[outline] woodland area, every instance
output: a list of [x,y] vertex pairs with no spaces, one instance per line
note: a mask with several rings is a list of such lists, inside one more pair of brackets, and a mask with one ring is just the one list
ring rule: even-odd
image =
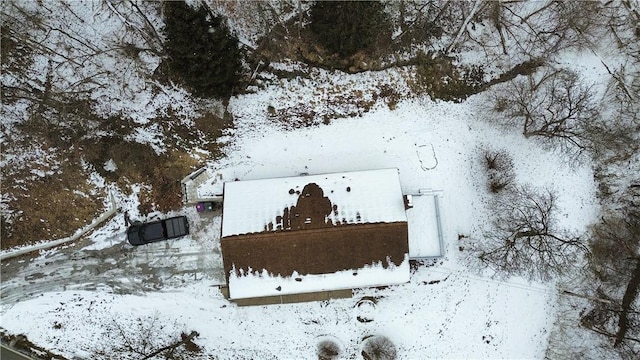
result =
[[[640,4],[633,0],[593,1],[453,1],[413,0],[370,2],[260,1],[253,2],[208,0],[183,2],[98,0],[71,7],[69,1],[45,2],[6,0],[1,5],[2,176],[1,229],[3,249],[68,236],[104,211],[108,191],[135,197],[141,215],[178,209],[182,206],[179,179],[208,161],[224,156],[225,135],[234,125],[228,101],[238,95],[257,92],[284,79],[300,77],[313,81],[313,68],[358,75],[395,68],[402,73],[412,92],[407,95],[387,86],[376,89],[373,101],[353,95],[331,101],[349,102],[365,113],[380,98],[392,109],[400,100],[425,96],[437,101],[463,102],[474,94],[487,93],[493,102],[478,110],[496,126],[520,131],[524,137],[567,158],[567,164],[592,163],[598,190],[600,221],[580,233],[558,226],[557,193],[515,179],[509,149],[478,148],[478,162],[485,170],[492,222],[480,237],[462,238],[473,267],[492,269],[502,277],[521,276],[533,280],[558,282],[559,290],[570,295],[559,299],[562,310],[547,350],[548,359],[590,357],[633,359],[640,355]],[[560,60],[562,54],[586,52],[601,56],[608,51],[604,43],[619,55],[616,64],[601,60],[611,76],[607,84],[593,84]],[[293,107],[284,110],[268,109],[270,118],[292,127],[325,125],[345,114],[301,113]],[[178,353],[182,346],[198,349],[192,342],[198,333],[182,334],[182,341],[145,350],[140,356],[164,354],[167,359],[190,358]],[[597,336],[597,351],[576,344],[584,332]],[[300,64],[292,69],[277,65],[284,62]]]

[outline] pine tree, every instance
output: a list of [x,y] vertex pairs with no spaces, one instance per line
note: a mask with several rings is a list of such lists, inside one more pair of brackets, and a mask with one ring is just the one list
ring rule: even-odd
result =
[[378,1],[316,1],[311,8],[311,28],[319,44],[325,47],[328,51],[338,54],[342,57],[348,57],[361,50],[366,50],[375,44],[376,40],[383,36],[390,36],[391,24],[388,16],[384,11],[384,5]]
[[238,39],[230,32],[223,19],[210,13],[207,9],[201,6],[197,9],[192,8],[182,1],[168,1],[164,3],[165,15],[165,33],[167,38],[165,49],[168,55],[168,63],[171,74],[179,76],[187,86],[191,87],[196,95],[224,98],[229,97],[240,78],[241,62],[241,51],[238,46]]

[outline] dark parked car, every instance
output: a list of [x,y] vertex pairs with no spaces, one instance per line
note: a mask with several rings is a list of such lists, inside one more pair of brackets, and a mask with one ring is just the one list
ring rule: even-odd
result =
[[127,230],[127,237],[130,244],[135,245],[142,245],[153,242],[184,236],[189,234],[189,225],[186,216],[181,216],[152,222],[133,224]]

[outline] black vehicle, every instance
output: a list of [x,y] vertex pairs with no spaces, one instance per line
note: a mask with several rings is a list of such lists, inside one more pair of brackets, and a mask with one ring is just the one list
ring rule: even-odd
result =
[[127,236],[129,243],[136,246],[168,239],[180,237],[189,234],[189,225],[186,216],[180,216],[152,222],[133,224],[127,230]]

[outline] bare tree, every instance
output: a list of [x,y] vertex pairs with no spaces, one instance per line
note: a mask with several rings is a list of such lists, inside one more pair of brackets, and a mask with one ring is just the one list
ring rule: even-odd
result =
[[99,359],[107,360],[114,359],[167,359],[171,360],[196,359],[201,355],[201,348],[193,342],[199,335],[197,331],[182,332],[177,336],[177,325],[161,321],[159,314],[154,316],[136,319],[135,324],[127,326],[122,322],[115,320],[105,329],[105,342],[108,347],[97,350],[94,356]]
[[505,91],[494,92],[494,110],[500,115],[496,120],[507,126],[521,127],[524,137],[535,137],[541,139],[545,144],[557,145],[565,150],[580,152],[590,147],[589,128],[599,121],[599,111],[593,95],[592,86],[583,85],[576,73],[562,69],[546,68],[543,72],[517,78],[510,82]]
[[476,1],[473,9],[463,23],[457,36],[447,49],[451,51],[462,45],[476,45],[485,52],[487,58],[491,60],[502,58],[507,55],[520,61],[531,59],[549,57],[564,49],[575,47],[582,48],[601,22],[601,15],[604,5],[599,2],[569,1],[545,1],[529,2],[517,0],[505,0],[503,1]]
[[560,275],[573,267],[577,258],[586,251],[586,247],[578,236],[559,228],[556,219],[556,196],[554,192],[549,190],[539,191],[527,186],[513,186],[502,195],[495,197],[490,207],[494,217],[489,230],[484,233],[484,240],[479,246],[479,259],[485,264],[503,274],[510,275],[518,274],[527,276],[531,278],[548,279],[555,275]]
[[[27,49],[34,60],[30,68],[17,71],[3,69],[10,77],[3,80],[2,87],[5,97],[12,101],[23,99],[37,104],[50,103],[53,107],[69,103],[65,98],[82,99],[101,99],[112,94],[122,97],[132,97],[151,84],[146,78],[152,70],[148,58],[157,57],[163,54],[161,37],[156,29],[160,27],[158,10],[160,5],[152,2],[134,3],[127,1],[104,1],[92,3],[93,11],[83,11],[82,5],[72,6],[64,2],[23,2],[11,0],[4,2],[1,9],[3,20],[3,42],[16,43]],[[87,24],[102,22],[108,24],[103,32],[96,32],[94,27]],[[39,75],[45,73],[46,77]]]
[[[640,211],[635,203],[630,203],[628,207],[611,215],[602,218],[600,223],[593,226],[590,242],[591,254],[591,268],[598,281],[597,291],[612,299],[611,304],[594,304],[591,310],[583,317],[582,325],[589,329],[611,338],[614,347],[640,355],[640,305],[637,300],[640,290]],[[640,191],[635,191],[636,187],[632,186],[628,189],[640,198]]]
[[440,37],[445,29],[443,29],[444,23],[443,19],[449,18],[453,12],[451,10],[454,6],[465,5],[448,2],[443,2],[432,0],[427,1],[403,0],[402,1],[390,2],[386,5],[393,11],[397,12],[396,25],[400,32],[393,36],[393,42],[405,45],[409,45],[417,43],[428,43],[428,40],[433,37]]

